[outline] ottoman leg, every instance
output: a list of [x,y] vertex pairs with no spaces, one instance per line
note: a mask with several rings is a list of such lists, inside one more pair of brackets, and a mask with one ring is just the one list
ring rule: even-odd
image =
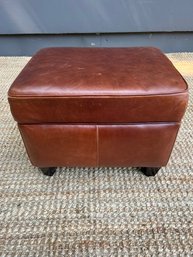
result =
[[45,168],[40,168],[40,169],[44,175],[49,176],[53,176],[53,175],[56,171],[57,167],[47,167]]
[[141,167],[140,169],[144,175],[145,174],[147,176],[155,176],[161,167]]

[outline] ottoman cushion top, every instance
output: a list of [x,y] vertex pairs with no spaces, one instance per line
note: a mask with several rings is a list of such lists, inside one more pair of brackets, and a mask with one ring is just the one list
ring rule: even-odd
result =
[[183,78],[164,54],[158,49],[151,47],[115,48],[70,48],[60,47],[58,48],[46,48],[39,51],[35,54],[16,79],[12,85],[8,93],[11,106],[12,112],[16,120],[20,122],[92,122],[130,122],[151,121],[180,120],[185,110],[185,106],[187,101],[187,85]]

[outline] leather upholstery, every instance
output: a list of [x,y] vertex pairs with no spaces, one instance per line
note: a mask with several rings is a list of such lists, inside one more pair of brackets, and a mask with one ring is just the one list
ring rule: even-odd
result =
[[125,125],[104,125],[99,128],[99,151],[99,166],[112,166],[153,167],[158,167],[165,166],[167,163],[176,138],[179,126],[179,123],[165,123],[143,124],[137,123],[139,124]]
[[96,127],[89,125],[74,125],[76,126],[70,125],[66,126],[62,125],[18,125],[25,145],[30,159],[33,165],[38,167],[67,166],[96,166]]
[[104,125],[65,125],[61,124],[45,125],[30,124],[28,125],[19,125],[20,131],[32,164],[39,167],[66,166],[85,166],[89,167],[104,166],[139,166],[153,167],[166,165],[176,137],[179,126],[177,123],[160,123],[160,124]]
[[185,111],[187,103],[188,97],[187,93],[164,95],[155,96],[153,95],[148,96],[112,97],[73,97],[63,98],[59,97],[53,98],[43,98],[39,97],[36,99],[26,98],[14,98],[10,99],[10,104],[12,113],[16,121],[20,123],[62,123],[85,122],[97,123],[100,122],[106,123],[111,122],[117,122],[121,123],[128,122],[149,122],[180,121]]
[[14,82],[11,87],[8,93],[12,113],[15,119],[20,123],[65,122],[125,122],[180,121],[185,111],[188,96],[187,91],[187,84],[169,60],[158,49],[149,47],[141,47],[137,48],[49,48],[41,50],[33,57]]
[[187,88],[186,84],[181,76],[174,67],[167,57],[158,49],[149,47],[129,48],[67,48],[46,48],[39,51],[30,61],[15,81],[9,92],[9,96],[32,96],[43,97],[47,96],[51,97],[56,96],[71,96],[116,95],[135,95],[168,94],[182,92]]
[[181,121],[185,111],[188,99],[188,93],[187,84],[172,64],[160,50],[152,47],[139,47],[135,48],[47,48],[39,51],[29,62],[13,83],[8,93],[8,98],[13,116],[17,122],[29,157],[33,165],[41,167],[72,166],[86,166],[90,167],[103,166],[134,166],[157,167],[166,165],[170,156]]

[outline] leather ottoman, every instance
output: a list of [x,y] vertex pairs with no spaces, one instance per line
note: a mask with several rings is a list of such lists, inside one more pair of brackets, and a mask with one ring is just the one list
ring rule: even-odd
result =
[[96,167],[100,166],[123,167],[127,166],[138,167],[148,176],[155,175],[159,168],[167,164],[180,126],[180,122],[184,114],[188,99],[187,85],[183,78],[164,54],[158,49],[151,47],[135,47],[131,48],[45,48],[35,54],[13,83],[8,93],[8,98],[12,114],[17,123],[30,160],[33,165],[41,168],[45,175],[52,175],[55,171],[57,166],[63,166]]

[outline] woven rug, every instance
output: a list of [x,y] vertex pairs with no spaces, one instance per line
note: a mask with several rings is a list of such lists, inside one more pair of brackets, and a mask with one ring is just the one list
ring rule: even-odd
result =
[[7,89],[30,58],[26,57],[0,57],[0,175],[0,256],[12,257],[13,256],[24,257],[28,256],[43,257],[73,256],[77,257],[114,256],[126,257],[145,256],[193,256],[193,124],[193,53],[176,53],[167,55],[187,80],[190,90],[190,99],[188,108],[185,116],[170,160],[166,168],[162,168],[156,177],[146,177],[134,168],[86,168],[82,169],[74,168],[60,168],[52,178],[46,177],[36,168],[31,165],[29,161],[15,123],[11,116],[7,100]]

